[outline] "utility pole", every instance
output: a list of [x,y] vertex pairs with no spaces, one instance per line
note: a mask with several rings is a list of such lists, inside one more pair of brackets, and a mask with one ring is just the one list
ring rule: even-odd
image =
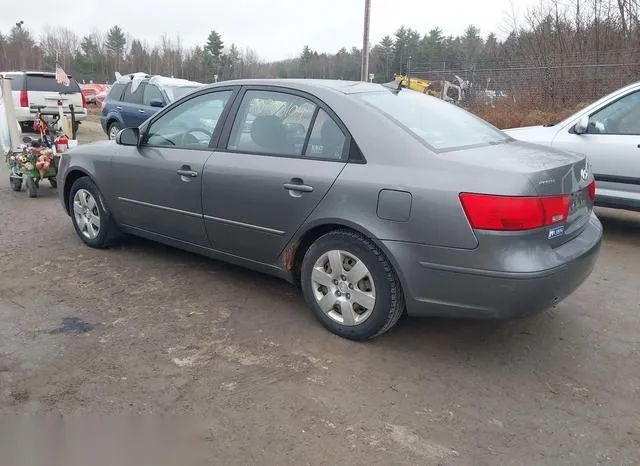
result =
[[363,43],[361,63],[361,81],[369,82],[369,40],[370,18],[370,8],[371,0],[365,0],[364,28],[363,35]]

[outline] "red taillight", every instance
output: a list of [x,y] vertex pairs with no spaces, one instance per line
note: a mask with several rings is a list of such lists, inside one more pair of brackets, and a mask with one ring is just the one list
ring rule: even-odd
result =
[[86,102],[86,98],[84,94],[85,93],[81,93],[82,103],[82,107],[85,108],[86,108],[87,104]]
[[588,188],[589,198],[590,196],[591,201],[595,201],[596,195],[596,184],[594,179],[589,185]]
[[27,90],[21,90],[20,95],[20,107],[29,107],[28,93]]
[[570,196],[544,197],[515,197],[468,193],[461,193],[460,198],[463,208],[471,225],[475,229],[506,231],[514,231],[534,229],[561,222],[566,221],[569,212],[570,202]]

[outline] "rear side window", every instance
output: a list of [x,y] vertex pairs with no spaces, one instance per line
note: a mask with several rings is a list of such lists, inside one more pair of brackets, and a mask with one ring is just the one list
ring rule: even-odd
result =
[[356,96],[377,110],[435,151],[447,151],[459,149],[466,147],[497,144],[506,142],[510,140],[509,136],[472,114],[448,102],[410,90],[402,90],[398,92],[387,91],[361,94]]
[[138,85],[134,92],[131,91],[132,87],[131,83],[129,83],[126,88],[122,100],[125,102],[135,104],[142,104],[143,98],[144,89],[146,86],[145,82]]
[[54,75],[26,75],[27,90],[32,91],[63,93],[81,93],[78,83],[74,79],[70,79],[70,84],[68,87],[57,82]]
[[124,88],[125,88],[125,84],[121,83],[117,83],[113,84],[108,94],[108,99],[111,100],[121,100]]
[[319,158],[338,160],[342,158],[346,137],[340,128],[336,123],[323,109],[319,109],[308,143],[305,156]]
[[251,90],[246,92],[234,123],[228,145],[228,149],[235,151],[254,153],[296,156],[302,155],[307,135],[311,125],[316,108],[315,104],[300,96],[280,92]]
[[20,74],[6,74],[5,76],[10,79],[11,89],[14,91],[18,91],[23,89],[24,87],[24,75]]

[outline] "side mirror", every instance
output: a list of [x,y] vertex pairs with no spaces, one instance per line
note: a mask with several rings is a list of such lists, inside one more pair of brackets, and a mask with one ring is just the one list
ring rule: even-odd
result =
[[574,128],[574,132],[579,135],[586,134],[588,130],[589,120],[589,115],[585,115],[575,124]]
[[150,100],[150,106],[152,107],[156,107],[160,108],[165,106],[163,105],[165,105],[163,100],[159,98],[154,98]]
[[116,143],[120,145],[129,146],[138,146],[140,137],[140,132],[138,128],[131,127],[133,128],[125,128],[119,131],[115,139]]

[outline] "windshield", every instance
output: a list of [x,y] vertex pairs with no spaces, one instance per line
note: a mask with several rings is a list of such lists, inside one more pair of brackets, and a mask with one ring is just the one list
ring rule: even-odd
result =
[[510,137],[496,128],[468,112],[442,100],[409,90],[402,90],[398,93],[390,91],[360,94],[356,96],[384,114],[397,124],[411,133],[433,150],[438,151],[448,151],[470,146],[497,144],[509,141]]
[[169,98],[172,102],[178,100],[199,88],[199,86],[165,86],[165,90]]

